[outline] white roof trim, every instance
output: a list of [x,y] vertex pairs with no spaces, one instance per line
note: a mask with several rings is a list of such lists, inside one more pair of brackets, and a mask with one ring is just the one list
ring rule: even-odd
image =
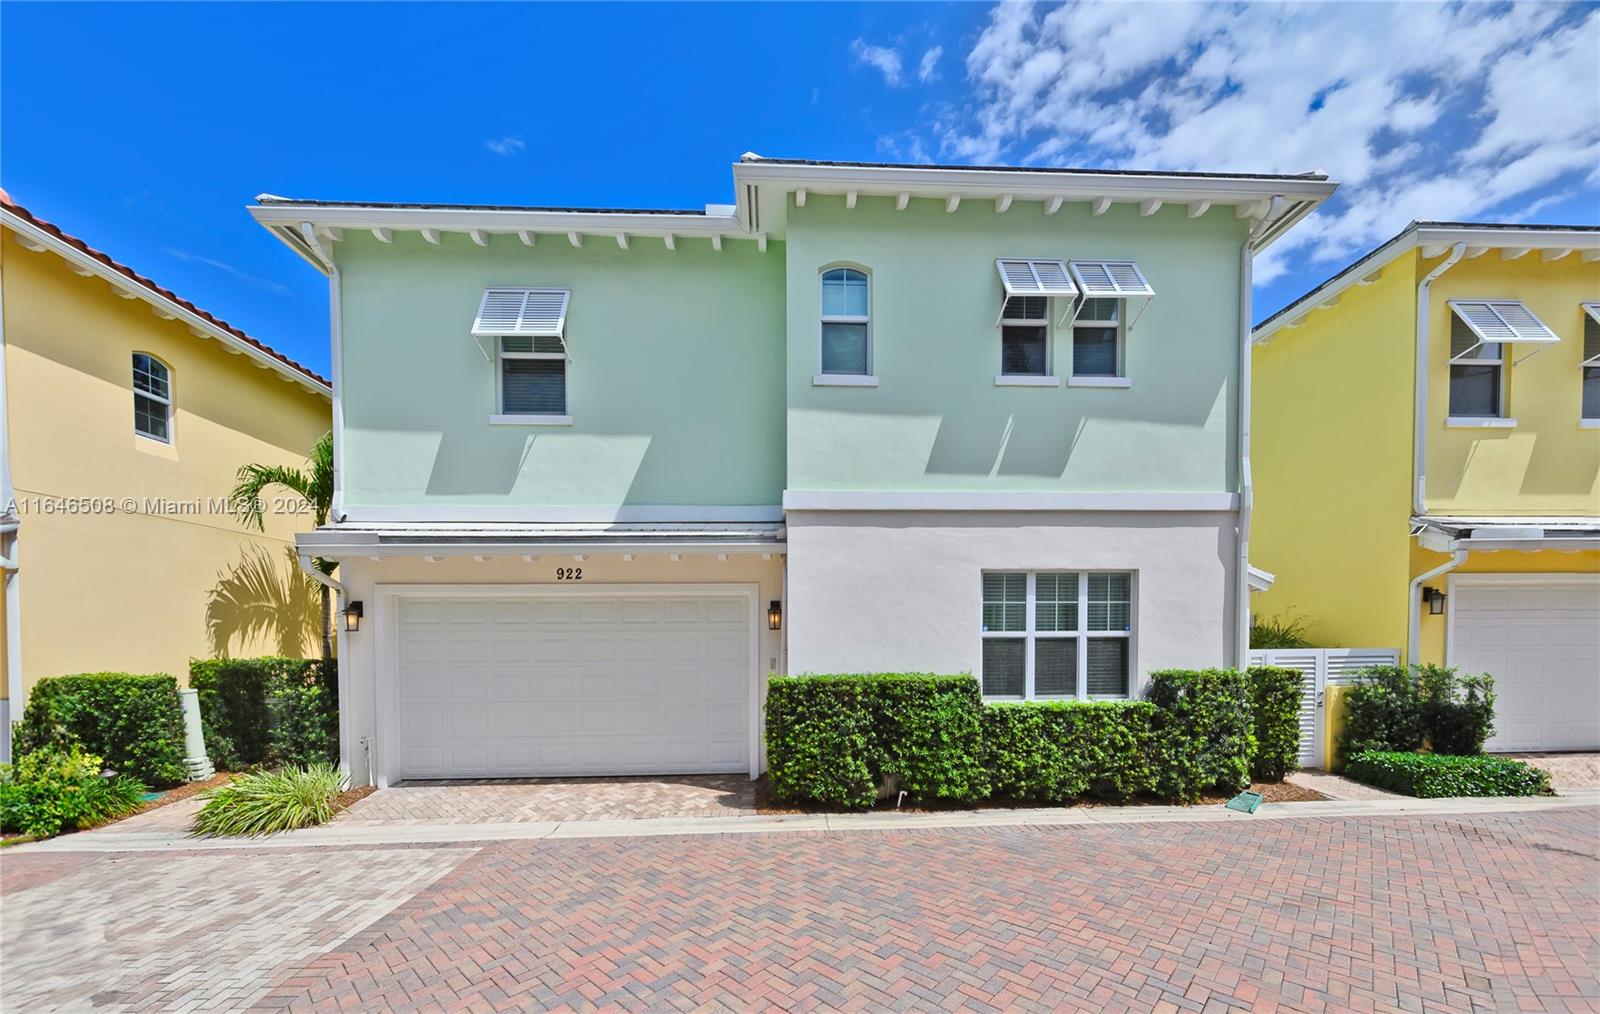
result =
[[1155,293],[1136,263],[1130,260],[1116,261],[1081,261],[1075,260],[1070,262],[1070,270],[1081,292],[1087,297],[1153,297]]
[[996,258],[996,267],[1007,298],[1015,296],[1074,297],[1079,293],[1064,262],[1057,259],[1018,258]]
[[1593,260],[1600,255],[1600,232],[1575,229],[1502,229],[1471,226],[1414,226],[1350,265],[1290,305],[1291,309],[1274,316],[1251,331],[1253,344],[1266,344],[1280,331],[1294,328],[1316,310],[1335,304],[1339,295],[1352,287],[1367,284],[1391,262],[1418,247],[1447,248],[1456,243],[1464,243],[1468,248],[1497,249],[1578,250],[1584,260]]
[[217,340],[230,349],[243,354],[255,363],[275,371],[280,375],[325,398],[332,399],[331,388],[234,335],[177,302],[138,282],[4,208],[0,208],[0,221],[36,246],[41,246],[67,260],[80,274],[98,276],[129,298],[138,298],[151,305],[162,318],[179,320],[194,332]]
[[1492,343],[1514,343],[1544,345],[1556,344],[1561,340],[1519,300],[1480,300],[1458,299],[1447,302],[1452,311],[1479,339],[1479,344]]
[[545,337],[564,338],[564,328],[571,291],[564,289],[490,287],[485,289],[472,330],[474,337]]

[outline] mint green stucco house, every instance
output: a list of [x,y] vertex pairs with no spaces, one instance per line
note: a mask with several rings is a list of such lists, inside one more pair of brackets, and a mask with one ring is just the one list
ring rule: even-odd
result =
[[890,670],[973,671],[991,698],[1112,698],[1136,695],[1144,673],[1163,666],[1236,664],[1244,651],[1248,588],[1250,259],[1333,192],[1325,177],[1151,173],[826,163],[745,156],[733,169],[736,203],[687,212],[309,202],[263,195],[251,214],[330,278],[338,483],[333,523],[300,539],[301,552],[338,559],[342,601],[362,617],[341,639],[342,749],[356,779],[759,771],[762,694],[767,673]]

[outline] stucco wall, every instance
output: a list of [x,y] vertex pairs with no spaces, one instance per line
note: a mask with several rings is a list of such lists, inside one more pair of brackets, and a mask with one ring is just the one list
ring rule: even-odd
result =
[[1225,665],[1233,663],[1232,581],[1235,553],[1234,515],[1226,513],[1172,512],[1118,513],[842,512],[789,512],[789,671],[797,673],[894,671],[977,672],[981,661],[981,574],[987,570],[1125,570],[1135,572],[1134,634],[1130,668],[1137,684],[1151,669]]
[[582,567],[582,587],[637,584],[756,584],[759,588],[759,704],[764,704],[766,676],[784,670],[783,631],[769,631],[764,620],[768,602],[783,599],[783,557],[778,553],[765,560],[760,554],[732,555],[720,561],[713,555],[684,555],[678,561],[664,555],[639,555],[629,562],[618,555],[589,555],[581,562],[572,557],[542,556],[531,562],[515,557],[492,557],[483,561],[452,557],[431,562],[416,558],[397,558],[377,562],[361,558],[344,562],[337,574],[349,599],[363,601],[366,617],[360,632],[339,634],[343,677],[348,681],[344,691],[344,750],[355,784],[366,784],[366,769],[361,740],[378,736],[376,701],[376,641],[384,634],[374,621],[378,584],[557,585],[556,569]]
[[[0,259],[4,275],[5,353],[12,472],[21,510],[21,611],[24,684],[29,687],[41,676],[104,670],[164,672],[186,679],[188,659],[213,655],[212,621],[235,656],[280,651],[315,655],[319,639],[315,592],[288,559],[293,533],[311,528],[308,515],[271,514],[264,534],[247,531],[231,516],[211,512],[156,514],[146,508],[149,497],[184,502],[228,495],[240,465],[253,462],[297,465],[330,423],[330,401],[191,334],[182,323],[159,319],[144,302],[121,299],[105,281],[78,276],[54,253],[26,251],[5,230]],[[134,435],[131,355],[135,350],[155,355],[169,366],[175,406],[171,446]],[[140,509],[109,514],[42,513],[36,500],[72,497],[135,498]]]
[[[346,508],[472,505],[481,508],[648,505],[775,505],[783,488],[782,385],[783,243],[759,252],[753,242],[728,242],[718,254],[707,240],[680,239],[673,253],[659,239],[636,237],[625,252],[608,237],[591,236],[576,250],[564,238],[545,236],[530,250],[514,236],[491,236],[483,249],[464,235],[446,234],[434,247],[414,233],[397,233],[389,245],[352,231],[336,248],[343,279],[344,487]],[[567,324],[569,428],[490,425],[496,406],[497,368],[469,334],[485,286],[567,287],[572,292]]]
[[[1235,491],[1238,257],[1244,226],[1225,208],[1191,220],[1179,205],[1147,217],[1123,203],[1096,217],[1080,202],[1047,217],[1040,202],[1019,201],[1001,215],[990,201],[968,202],[949,215],[940,201],[917,199],[897,213],[894,198],[862,197],[851,211],[838,196],[813,195],[803,207],[788,211],[788,486],[792,490]],[[1058,387],[996,387],[1001,345],[997,323],[1002,295],[994,260],[1018,256],[1089,259],[1135,258],[1157,293],[1125,342],[1129,389],[1067,387],[1071,347],[1064,327],[1052,340]],[[819,371],[819,271],[841,261],[871,272],[873,360],[879,387],[815,387],[811,380]]]
[[[1584,261],[1575,253],[1555,262],[1545,262],[1537,252],[1506,262],[1497,250],[1453,265],[1432,287],[1430,309],[1427,501],[1428,513],[1468,515],[1600,515],[1600,430],[1580,429],[1584,310],[1579,303],[1600,298],[1600,262]],[[1447,302],[1452,299],[1520,299],[1562,340],[1529,356],[1534,346],[1512,346],[1514,358],[1529,357],[1506,369],[1506,414],[1518,422],[1513,429],[1447,428],[1451,312]],[[1415,326],[1408,320],[1402,323],[1409,332]]]
[[1261,616],[1303,616],[1312,644],[1324,647],[1403,647],[1406,642],[1406,594],[1412,449],[1413,325],[1416,281],[1410,256],[1390,264],[1372,285],[1347,289],[1337,307],[1312,312],[1299,327],[1278,332],[1269,344],[1254,346],[1252,462],[1255,483],[1250,562],[1276,575],[1271,590],[1252,595],[1252,611]]

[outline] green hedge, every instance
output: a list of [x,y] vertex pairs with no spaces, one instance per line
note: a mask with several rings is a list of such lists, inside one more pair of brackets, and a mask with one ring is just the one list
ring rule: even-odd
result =
[[1304,677],[1297,669],[1269,666],[1253,666],[1248,670],[1251,698],[1251,709],[1255,742],[1250,761],[1251,776],[1262,781],[1281,781],[1286,774],[1298,769],[1300,724]]
[[337,664],[331,660],[266,657],[262,658],[191,660],[189,685],[197,690],[208,753],[214,765],[225,770],[241,770],[254,766],[305,765],[338,762]]
[[1153,765],[1155,705],[1141,701],[1075,702],[1036,701],[988,705],[982,711],[983,757],[993,795],[1059,803],[1087,795],[1119,800],[1156,791],[1156,777]]
[[1480,755],[1485,741],[1494,730],[1494,681],[1488,674],[1460,676],[1456,668],[1427,664],[1409,667],[1395,665],[1370,667],[1357,672],[1358,683],[1345,694],[1345,726],[1340,738],[1340,751],[1346,758],[1362,752],[1412,752],[1427,743],[1436,754]]
[[987,778],[979,760],[981,693],[974,677],[924,674],[844,674],[771,678],[766,704],[768,763],[774,793],[783,800],[862,809],[875,803],[880,786],[898,785],[912,800],[970,802],[988,795]]
[[74,743],[64,749],[48,746],[19,756],[14,765],[0,765],[0,832],[22,834],[40,838],[89,827],[132,813],[139,805],[146,787],[132,776],[119,774],[114,778],[102,777],[102,758],[84,752]]
[[1346,777],[1387,790],[1422,798],[1473,796],[1529,796],[1550,792],[1548,773],[1518,760],[1482,755],[1475,756],[1383,751],[1368,751],[1355,754],[1348,759],[1344,773]]
[[1251,693],[1247,674],[1234,669],[1174,670],[1152,671],[1145,698],[1157,707],[1153,722],[1156,750],[1156,794],[1181,802],[1196,802],[1207,789],[1233,793],[1250,785],[1250,762],[1255,746],[1252,724]]
[[43,678],[33,687],[15,737],[18,754],[51,748],[67,751],[73,746],[102,759],[110,768],[158,788],[186,781],[184,726],[175,677],[159,674],[94,673]]

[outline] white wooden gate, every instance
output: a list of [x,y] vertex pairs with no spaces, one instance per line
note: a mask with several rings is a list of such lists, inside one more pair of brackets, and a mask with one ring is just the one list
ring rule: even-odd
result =
[[1321,768],[1326,766],[1324,754],[1325,727],[1325,691],[1327,686],[1353,683],[1355,672],[1369,666],[1399,664],[1399,649],[1363,648],[1308,649],[1254,650],[1250,652],[1250,663],[1297,669],[1305,675],[1300,716],[1300,744],[1299,763],[1302,768]]

